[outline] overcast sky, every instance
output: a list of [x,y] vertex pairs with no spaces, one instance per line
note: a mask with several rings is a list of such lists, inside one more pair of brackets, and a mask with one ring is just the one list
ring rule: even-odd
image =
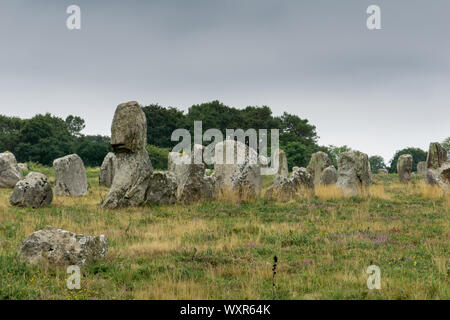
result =
[[[441,141],[450,135],[450,1],[446,0],[345,0],[151,0],[147,1],[53,0],[0,0],[0,114],[25,117],[48,112],[64,118],[69,114],[79,115],[87,121],[84,133],[110,135],[110,127],[115,107],[121,102],[136,100],[145,105],[155,103],[187,110],[191,105],[218,99],[225,104],[240,108],[250,105],[269,105],[277,116],[284,111],[309,119],[317,128],[320,144],[346,145],[372,155],[379,154],[389,161],[396,150],[411,146],[427,149],[430,141]],[[369,31],[366,26],[366,9],[371,3],[381,6],[382,30]],[[66,8],[72,4],[81,6],[81,31],[71,31],[66,28]]]

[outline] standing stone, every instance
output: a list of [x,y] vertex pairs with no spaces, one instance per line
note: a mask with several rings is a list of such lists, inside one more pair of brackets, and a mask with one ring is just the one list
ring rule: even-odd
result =
[[114,177],[116,169],[117,164],[117,160],[115,154],[111,152],[109,152],[105,157],[100,169],[99,181],[99,185],[109,187],[111,187]]
[[47,226],[45,229],[34,232],[26,238],[20,249],[19,256],[24,260],[32,264],[36,264],[40,262],[46,262],[52,265],[75,265],[80,267],[92,262],[106,258],[108,251],[108,242],[105,235],[93,236],[88,236],[80,234],[76,234],[68,231]]
[[338,162],[338,177],[337,184],[346,196],[356,196],[360,193],[368,190],[370,183],[369,159],[367,154],[358,151],[352,151],[346,152],[340,154]]
[[407,183],[411,181],[412,168],[413,164],[413,159],[412,155],[408,154],[404,154],[399,157],[397,163],[397,171],[400,183]]
[[256,150],[247,146],[243,142],[232,140],[226,140],[215,145],[213,161],[214,163],[214,172],[216,187],[216,192],[230,192],[235,194],[242,198],[251,198],[256,197],[260,193],[262,185],[261,166],[259,155]]
[[10,202],[13,206],[38,208],[43,206],[48,205],[52,202],[53,196],[52,188],[46,176],[40,173],[34,172],[30,172],[24,179],[19,181],[14,188],[12,195],[10,197]]
[[312,177],[306,168],[293,167],[293,171],[291,177],[286,177],[280,176],[274,180],[273,185],[268,188],[264,196],[266,198],[271,199],[275,199],[283,201],[287,201],[293,199],[301,193],[310,192],[314,190],[314,186]]
[[86,172],[82,159],[76,154],[73,154],[54,160],[53,165],[54,170],[55,174],[55,194],[61,196],[70,196],[74,197],[81,196],[87,194],[88,190],[88,184]]
[[[190,164],[183,164],[180,173],[180,177],[177,178],[178,183],[177,198],[181,203],[188,204],[198,202],[202,200],[211,199],[214,197],[214,186],[215,178],[210,176],[206,176],[205,171],[205,165],[203,162],[203,153],[204,149],[202,145],[194,145],[191,157]],[[197,154],[197,164],[195,160]]]
[[331,165],[323,170],[322,175],[321,173],[319,184],[322,185],[332,185],[336,184],[337,180],[337,171],[334,166]]
[[384,168],[378,169],[378,172],[376,173],[381,174],[388,174],[388,170]]
[[23,178],[22,172],[19,168],[15,157],[12,153],[8,152],[0,153],[0,188],[14,188],[17,182]]
[[114,177],[109,193],[103,203],[104,207],[112,209],[121,207],[136,206],[145,202],[148,187],[153,170],[149,156],[145,149],[146,145],[147,126],[145,115],[140,106],[137,102],[128,102],[119,105],[116,110],[112,124],[111,131],[111,146],[113,147],[116,157],[116,165]]
[[307,167],[308,172],[311,174],[312,178],[313,178],[314,186],[318,186],[319,185],[321,180],[321,176],[324,170],[329,167],[333,165],[329,157],[326,153],[320,151],[313,154]]
[[427,168],[430,169],[437,169],[443,165],[447,160],[447,151],[437,142],[433,142],[435,143],[431,143],[429,147],[429,151],[427,157]]
[[273,156],[272,161],[276,161],[273,159],[278,159],[278,165],[277,176],[287,177],[288,175],[288,166],[287,159],[286,155],[284,151],[280,149],[276,149],[274,152]]
[[146,195],[146,202],[151,204],[162,205],[169,205],[175,203],[177,198],[177,185],[175,176],[170,172],[154,172],[151,176],[149,180],[149,184]]
[[422,175],[426,175],[427,169],[427,162],[425,161],[420,161],[422,162],[418,162],[417,167],[417,173]]
[[450,193],[450,160],[447,159],[447,154],[444,148],[438,143],[431,143],[430,146],[427,159],[427,163],[428,167],[426,175],[426,179],[428,184],[433,185],[438,185],[445,193]]
[[176,180],[177,185],[182,185],[184,182],[188,174],[189,165],[191,164],[191,157],[189,154],[183,153],[174,152],[170,152],[168,156],[168,171],[172,173]]

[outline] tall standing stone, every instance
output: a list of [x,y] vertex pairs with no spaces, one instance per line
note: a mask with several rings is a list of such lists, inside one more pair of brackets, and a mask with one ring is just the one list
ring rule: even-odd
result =
[[100,169],[99,181],[99,185],[109,187],[111,187],[114,177],[116,169],[117,164],[117,160],[115,155],[113,152],[109,152],[105,157]]
[[136,101],[120,104],[116,109],[111,128],[111,144],[116,156],[116,168],[114,178],[109,193],[103,203],[104,207],[112,209],[121,207],[136,206],[145,202],[147,190],[153,170],[149,156],[145,149],[146,145],[147,125],[145,115],[140,106]]
[[307,167],[308,172],[310,173],[313,179],[314,185],[314,186],[318,186],[320,183],[322,174],[325,169],[333,165],[329,157],[326,153],[320,151],[313,154]]
[[412,168],[413,164],[413,159],[412,155],[408,154],[403,154],[398,158],[397,165],[397,171],[400,183],[407,183],[411,181]]
[[78,155],[73,154],[54,160],[53,165],[54,170],[55,174],[55,194],[61,196],[70,196],[75,197],[84,195],[88,193],[88,184],[86,171],[82,159]]
[[442,166],[446,161],[447,163],[447,151],[437,142],[433,142],[435,143],[431,143],[429,147],[429,151],[427,157],[427,168],[430,169],[437,169]]
[[346,196],[357,196],[359,193],[367,191],[370,185],[370,176],[369,159],[367,154],[357,151],[343,152],[339,155],[338,166],[338,177],[337,184]]
[[12,153],[8,152],[0,153],[0,188],[14,188],[17,182],[23,178],[22,172],[19,168],[15,157]]

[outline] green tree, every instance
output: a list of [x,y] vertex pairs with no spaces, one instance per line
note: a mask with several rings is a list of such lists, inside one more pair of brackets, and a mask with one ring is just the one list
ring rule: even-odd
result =
[[147,122],[147,143],[157,146],[167,148],[171,148],[177,144],[177,142],[171,142],[171,136],[173,131],[179,128],[187,128],[187,119],[183,112],[175,108],[165,108],[155,104],[143,107],[143,112],[145,113]]
[[69,133],[75,136],[80,136],[80,132],[85,128],[85,122],[81,117],[77,116],[69,115],[65,120]]
[[340,154],[344,152],[348,152],[352,150],[351,148],[346,145],[340,146],[328,145],[330,146],[326,147],[327,151],[326,153],[330,156],[331,161],[332,161],[334,166],[337,168],[338,164],[337,166],[338,159]]
[[82,135],[74,140],[72,149],[74,153],[78,154],[82,159],[85,166],[100,166],[102,163],[107,153],[112,151],[110,144],[110,138],[105,136],[97,135],[88,135],[86,136]]
[[168,166],[168,155],[171,149],[167,148],[160,148],[156,146],[151,145],[147,145],[146,149],[148,153],[154,169],[159,170],[167,170]]
[[14,117],[9,117],[0,115],[0,152],[9,151],[15,153],[17,145],[20,141],[20,133],[23,122],[20,118]]
[[426,161],[427,156],[427,152],[419,148],[410,147],[397,151],[395,154],[393,158],[390,162],[390,166],[389,171],[391,173],[396,173],[397,171],[397,165],[398,159],[401,155],[405,154],[409,154],[412,155],[413,159],[413,171],[417,171],[417,163],[422,161]]
[[371,169],[372,173],[376,173],[381,169],[386,169],[386,165],[383,158],[381,156],[375,155],[370,157],[369,158],[369,162],[371,166]]

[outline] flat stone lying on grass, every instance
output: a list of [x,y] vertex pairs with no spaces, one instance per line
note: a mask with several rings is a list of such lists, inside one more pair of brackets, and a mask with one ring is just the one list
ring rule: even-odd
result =
[[19,168],[15,157],[13,153],[7,152],[3,152],[5,153],[0,153],[0,188],[14,188],[17,182],[23,178],[22,172]]
[[55,195],[64,196],[76,197],[86,195],[88,192],[88,184],[86,171],[82,160],[77,154],[72,154],[67,156],[60,158],[54,160],[53,164],[55,175]]
[[88,236],[80,234],[76,234],[65,230],[47,226],[45,229],[34,232],[27,237],[20,249],[19,255],[22,259],[27,261],[32,264],[36,264],[40,262],[47,262],[52,265],[72,265],[83,266],[91,262],[103,259],[107,256],[108,250],[108,242],[105,235],[93,236]]
[[52,202],[53,194],[51,186],[46,176],[40,173],[34,172],[30,172],[24,179],[19,181],[14,188],[12,195],[10,197],[10,201],[11,205],[15,206],[24,207],[31,207],[36,208],[48,205]]

